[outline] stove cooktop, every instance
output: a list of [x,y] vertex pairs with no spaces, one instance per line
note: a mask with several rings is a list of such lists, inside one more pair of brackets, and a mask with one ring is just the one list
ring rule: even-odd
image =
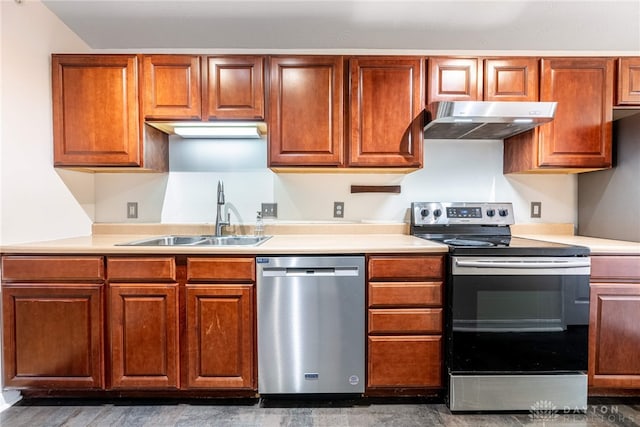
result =
[[414,202],[411,206],[411,234],[417,237],[449,245],[449,253],[457,255],[507,256],[589,256],[589,248],[584,247],[516,237],[511,236],[510,225],[514,224],[513,208],[511,203],[482,202],[478,203],[464,202]]

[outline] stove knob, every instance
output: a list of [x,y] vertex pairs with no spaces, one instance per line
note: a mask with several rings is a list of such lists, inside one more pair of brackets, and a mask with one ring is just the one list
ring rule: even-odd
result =
[[506,209],[499,209],[498,212],[501,217],[506,217],[508,214],[508,210]]
[[435,209],[433,212],[433,214],[436,218],[441,216],[442,213],[440,209]]
[[486,213],[488,217],[492,217],[495,216],[495,209],[488,209],[486,212]]
[[422,209],[420,212],[420,213],[423,218],[429,216],[429,210],[427,209]]

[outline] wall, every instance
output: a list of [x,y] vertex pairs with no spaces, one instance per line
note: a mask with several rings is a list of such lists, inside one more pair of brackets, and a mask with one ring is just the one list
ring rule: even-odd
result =
[[[334,201],[345,201],[345,221],[362,221],[402,222],[407,219],[409,205],[413,201],[508,201],[514,202],[516,222],[576,222],[577,178],[573,175],[524,175],[506,176],[502,174],[502,141],[425,141],[424,169],[408,174],[364,174],[346,173],[306,174],[274,173],[267,168],[266,140],[241,141],[183,140],[172,137],[170,144],[170,174],[100,174],[96,176],[96,222],[127,222],[126,213],[126,203],[133,200],[139,203],[139,222],[196,223],[215,221],[217,180],[224,180],[227,205],[230,209],[233,223],[253,223],[261,202],[278,202],[278,220],[289,221],[331,221]],[[402,185],[402,194],[350,194],[351,184],[362,185]],[[542,201],[542,218],[533,220],[529,216],[530,201]]]
[[588,236],[640,242],[640,114],[637,114],[614,122],[614,169],[580,175],[578,182],[578,192],[579,196],[578,213],[579,233]]
[[[13,1],[0,1],[0,35],[1,39],[0,68],[0,244],[36,240],[50,239],[89,233],[93,212],[94,186],[93,177],[71,173],[56,173],[52,167],[52,139],[50,61],[50,52],[87,51],[87,46],[39,2],[25,2],[19,5]],[[0,411],[18,400],[20,395],[17,391],[0,392]]]
[[[46,7],[36,0],[18,4],[12,1],[2,1],[2,123],[0,151],[0,244],[47,239],[89,234],[92,221],[105,222],[126,222],[126,201],[139,201],[140,222],[212,222],[215,218],[215,190],[217,181],[223,178],[233,222],[252,223],[261,202],[278,202],[281,220],[332,220],[331,209],[335,200],[345,201],[345,220],[403,221],[410,202],[416,200],[506,200],[515,202],[517,222],[576,222],[576,177],[560,175],[504,177],[501,172],[501,142],[429,142],[425,150],[425,168],[407,175],[385,174],[275,174],[266,168],[266,141],[227,142],[217,141],[171,141],[171,172],[167,174],[87,174],[52,169],[50,52],[88,52],[89,47],[55,17]],[[362,194],[351,195],[349,189],[351,184],[401,184],[401,195]],[[543,214],[541,220],[531,220],[528,214],[530,201],[543,201]]]
[[88,46],[64,25],[40,2],[28,1],[18,4],[13,1],[1,1],[1,86],[0,195],[0,244],[51,239],[89,233],[94,214],[94,184],[92,175],[64,171],[56,172],[52,166],[52,131],[50,53],[55,52],[89,52]]

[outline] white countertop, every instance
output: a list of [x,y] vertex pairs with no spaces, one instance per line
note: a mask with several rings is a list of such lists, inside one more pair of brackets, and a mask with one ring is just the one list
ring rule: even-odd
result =
[[73,253],[92,254],[245,254],[306,254],[371,253],[447,253],[447,246],[408,235],[400,234],[311,234],[275,235],[258,246],[167,246],[163,247],[143,246],[115,246],[118,244],[150,237],[149,235],[109,235],[105,234],[62,239],[45,242],[37,242],[3,246],[0,251],[5,254],[15,253],[34,254],[69,254]]
[[[167,247],[137,246],[115,246],[118,244],[166,234],[212,234],[212,224],[94,224],[93,235],[48,241],[6,245],[0,247],[0,253],[7,254],[212,254],[326,254],[353,253],[444,253],[448,250],[447,246],[408,235],[408,224],[400,223],[374,224],[338,223],[316,224],[309,223],[299,224],[267,224],[266,233],[274,236],[258,246],[171,246]],[[593,254],[617,254],[640,255],[640,242],[633,242],[572,235],[573,224],[525,224],[511,226],[513,235],[519,237],[589,247]],[[251,234],[253,228],[240,226],[231,230],[240,234]]]
[[640,242],[635,242],[606,239],[583,236],[555,234],[518,234],[517,237],[574,245],[584,246],[589,247],[592,255],[610,255],[614,254],[629,255],[640,255]]

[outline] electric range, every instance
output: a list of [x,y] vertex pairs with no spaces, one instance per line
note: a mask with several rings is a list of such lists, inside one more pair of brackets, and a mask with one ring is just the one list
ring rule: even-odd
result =
[[445,299],[445,363],[447,371],[447,403],[452,411],[511,411],[534,410],[541,405],[551,404],[558,408],[585,411],[587,403],[587,370],[590,260],[588,248],[529,239],[512,237],[510,227],[515,222],[512,203],[430,202],[414,202],[411,207],[411,235],[449,245]]

